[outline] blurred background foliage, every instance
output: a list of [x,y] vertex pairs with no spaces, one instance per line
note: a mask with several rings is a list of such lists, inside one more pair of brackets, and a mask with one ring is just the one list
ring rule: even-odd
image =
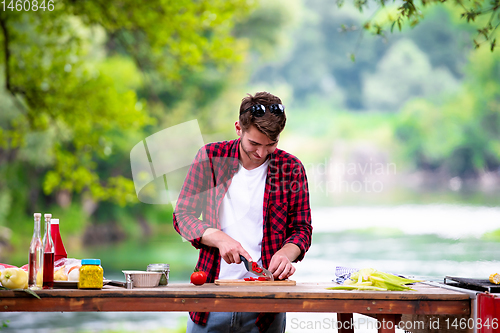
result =
[[[401,32],[390,33],[391,24],[400,20],[401,9],[408,1],[380,6],[379,1],[367,8],[368,2],[346,2],[340,7],[328,0],[274,1],[227,0],[75,1],[56,1],[54,12],[32,12],[1,11],[0,20],[0,261],[20,265],[26,262],[33,212],[51,213],[61,219],[61,231],[71,257],[97,256],[109,269],[138,268],[155,261],[178,265],[178,271],[193,268],[197,252],[175,234],[171,225],[172,206],[141,204],[137,199],[131,173],[129,154],[133,146],[153,133],[188,120],[198,119],[205,142],[234,138],[233,125],[242,96],[263,89],[283,97],[289,116],[282,146],[301,158],[306,165],[341,156],[346,161],[356,161],[356,151],[367,148],[368,156],[381,154],[398,165],[397,186],[415,189],[425,185],[425,181],[407,182],[413,174],[455,194],[465,190],[464,184],[487,194],[489,204],[497,204],[486,191],[499,191],[500,166],[500,50],[484,47],[474,50],[473,40],[485,23],[480,16],[475,23],[460,18],[464,8],[450,3],[424,3],[418,24],[402,21]],[[342,204],[342,200],[316,195],[312,198],[317,205]],[[412,202],[416,197],[405,197],[395,190],[393,197]]]

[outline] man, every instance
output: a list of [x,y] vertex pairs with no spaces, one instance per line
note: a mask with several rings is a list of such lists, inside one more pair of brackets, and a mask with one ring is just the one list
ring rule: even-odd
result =
[[[190,241],[200,252],[196,268],[207,273],[207,282],[212,282],[216,279],[240,279],[251,275],[241,263],[240,255],[265,267],[272,273],[275,279],[286,279],[295,273],[292,263],[302,260],[311,243],[312,228],[307,179],[303,165],[296,157],[276,148],[286,121],[284,106],[279,98],[267,92],[260,92],[243,98],[240,108],[239,120],[235,122],[235,130],[240,139],[224,142],[210,143],[200,149],[189,171],[179,196],[174,214],[174,226],[177,232]],[[226,332],[230,327],[232,332],[283,332],[285,327],[285,314],[253,313],[214,313],[191,313],[186,332]]]

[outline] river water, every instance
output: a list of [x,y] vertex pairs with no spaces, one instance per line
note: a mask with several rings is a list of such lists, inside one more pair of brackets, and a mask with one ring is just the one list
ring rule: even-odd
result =
[[[304,260],[296,265],[297,271],[293,278],[299,282],[311,282],[330,281],[335,278],[335,266],[359,268],[370,267],[385,271],[441,282],[445,275],[484,278],[494,272],[500,272],[500,240],[489,240],[482,235],[500,228],[500,208],[469,206],[441,205],[404,205],[396,206],[318,208],[313,210],[313,243]],[[0,332],[157,332],[172,329],[181,332],[184,328],[188,313],[0,313],[0,327],[3,321],[7,326]],[[287,313],[287,332],[337,332],[332,326],[335,314],[305,313]],[[355,316],[361,332],[377,332],[373,321],[363,316]],[[107,278],[124,280],[122,275],[107,274]]]

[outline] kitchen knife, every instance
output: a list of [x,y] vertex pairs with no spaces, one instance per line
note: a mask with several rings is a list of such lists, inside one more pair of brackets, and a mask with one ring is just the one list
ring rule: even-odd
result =
[[261,276],[265,278],[269,281],[273,281],[274,279],[273,274],[268,270],[259,265],[255,266],[262,270],[260,271],[262,272],[258,272],[253,269],[252,261],[248,261],[244,256],[240,255],[241,260],[244,264],[247,270],[248,271],[253,273],[259,276]]
[[107,285],[115,286],[120,287],[125,287],[126,285],[126,283],[124,282],[112,280],[104,280],[104,284]]

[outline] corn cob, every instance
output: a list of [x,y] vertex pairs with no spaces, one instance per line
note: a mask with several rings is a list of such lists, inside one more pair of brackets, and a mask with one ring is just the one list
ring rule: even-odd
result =
[[489,276],[489,281],[494,284],[500,284],[500,274],[496,273],[494,273]]

